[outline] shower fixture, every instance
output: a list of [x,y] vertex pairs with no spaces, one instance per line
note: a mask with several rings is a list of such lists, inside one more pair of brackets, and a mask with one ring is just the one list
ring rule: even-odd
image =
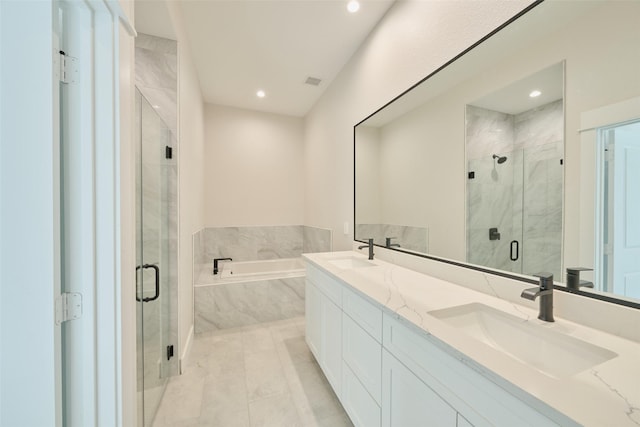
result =
[[499,156],[495,154],[493,154],[493,159],[497,159],[497,163],[500,164],[504,163],[507,159],[507,157],[505,156]]

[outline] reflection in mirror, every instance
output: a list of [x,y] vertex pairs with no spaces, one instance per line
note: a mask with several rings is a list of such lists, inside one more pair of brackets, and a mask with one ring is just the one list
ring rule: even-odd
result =
[[595,269],[601,273],[600,289],[628,297],[640,299],[640,231],[640,120],[628,123],[624,123],[601,129],[600,138],[604,154],[601,158],[602,204],[602,221],[601,234],[605,250],[601,261]]
[[[616,173],[602,162],[606,152],[598,136],[614,126],[640,119],[640,25],[640,2],[595,1],[583,2],[544,1],[355,126],[355,240],[374,238],[375,244],[397,250],[511,274],[529,275],[542,271],[551,271],[557,283],[567,281],[567,267],[579,272],[583,284],[593,282],[594,289],[578,288],[604,299],[615,292],[614,301],[640,308],[640,273],[616,268],[607,239],[614,235],[614,218],[625,218],[625,234],[617,242],[636,242],[640,248],[640,206],[619,203],[608,189]],[[629,173],[640,170],[640,158],[628,151]],[[631,107],[619,118],[612,118],[611,109],[620,103]],[[639,194],[640,177],[625,177],[633,194]],[[512,93],[526,89],[525,105],[519,105]],[[527,97],[535,88],[542,93],[536,98]]]
[[563,65],[559,63],[482,97],[466,106],[467,205],[467,262],[501,270],[530,275],[545,271],[561,277],[563,167],[564,145],[563,82]]

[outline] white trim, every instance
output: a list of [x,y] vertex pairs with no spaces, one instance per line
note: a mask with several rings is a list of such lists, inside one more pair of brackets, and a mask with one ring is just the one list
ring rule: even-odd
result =
[[192,346],[194,337],[194,325],[192,324],[189,331],[182,354],[181,353],[179,364],[179,370],[181,375],[185,373],[191,351]]
[[577,132],[584,132],[594,130],[603,127],[634,120],[640,117],[640,97],[635,97],[617,103],[601,107],[581,113],[581,128]]
[[120,23],[130,36],[137,37],[137,33],[135,29],[129,19],[129,18],[123,10],[118,0],[103,0],[106,6],[110,11],[112,15],[118,17]]

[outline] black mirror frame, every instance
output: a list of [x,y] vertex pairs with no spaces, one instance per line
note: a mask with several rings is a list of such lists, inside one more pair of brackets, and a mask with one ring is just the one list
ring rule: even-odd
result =
[[[353,220],[354,242],[367,243],[366,241],[356,239],[355,232],[357,226],[356,215],[356,128],[370,118],[396,101],[415,88],[439,73],[506,27],[510,25],[536,7],[544,2],[544,0],[537,0],[505,22],[428,75],[401,93],[353,126],[353,162],[354,216]],[[376,246],[390,250],[452,265],[518,281],[531,284],[539,284],[538,280],[533,278],[526,278],[511,273],[451,260],[430,255],[407,251],[400,248],[389,248],[376,244]],[[561,291],[631,308],[640,309],[640,302],[636,302],[618,298],[600,293],[589,292],[577,289],[572,289],[565,286],[553,285],[555,290]]]

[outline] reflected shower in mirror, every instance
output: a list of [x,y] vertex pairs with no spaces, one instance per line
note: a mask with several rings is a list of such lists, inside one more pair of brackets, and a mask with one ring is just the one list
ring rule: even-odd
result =
[[563,87],[563,64],[559,63],[482,97],[466,106],[467,206],[466,226],[467,234],[467,262],[501,270],[530,275],[545,271],[561,278],[563,167],[564,142]]

